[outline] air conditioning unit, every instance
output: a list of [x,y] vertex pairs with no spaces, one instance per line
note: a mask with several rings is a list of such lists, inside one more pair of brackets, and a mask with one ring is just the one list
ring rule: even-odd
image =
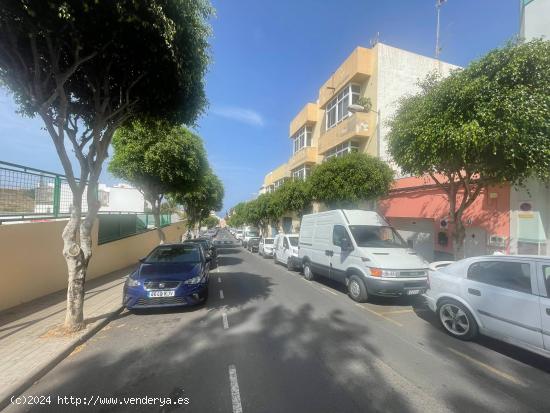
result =
[[506,247],[506,245],[507,237],[500,236],[496,235],[491,235],[489,239],[489,246],[502,248]]

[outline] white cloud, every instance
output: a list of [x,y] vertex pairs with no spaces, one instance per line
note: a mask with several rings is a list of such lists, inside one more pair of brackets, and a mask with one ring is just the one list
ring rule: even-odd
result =
[[211,113],[215,115],[223,117],[251,125],[260,127],[264,126],[264,119],[260,114],[253,110],[237,107],[224,106],[222,107],[216,107],[212,108]]

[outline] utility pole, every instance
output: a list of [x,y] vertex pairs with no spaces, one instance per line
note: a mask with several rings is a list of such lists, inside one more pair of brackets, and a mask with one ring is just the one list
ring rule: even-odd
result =
[[[435,58],[439,61],[440,59],[440,54],[441,50],[440,43],[440,12],[442,4],[448,0],[436,0],[436,12],[437,14],[436,33]],[[441,66],[439,63],[439,72],[441,72]]]

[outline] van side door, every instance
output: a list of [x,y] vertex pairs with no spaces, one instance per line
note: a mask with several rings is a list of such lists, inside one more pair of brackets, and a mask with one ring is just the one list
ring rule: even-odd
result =
[[280,261],[287,265],[289,257],[290,253],[290,245],[287,237],[283,235],[282,240],[283,244],[282,248],[281,259]]
[[345,226],[336,224],[333,226],[332,237],[332,246],[330,254],[330,278],[342,283],[345,283],[345,279],[349,254],[350,256],[351,251],[346,249],[342,250],[342,245],[352,245],[350,236]]

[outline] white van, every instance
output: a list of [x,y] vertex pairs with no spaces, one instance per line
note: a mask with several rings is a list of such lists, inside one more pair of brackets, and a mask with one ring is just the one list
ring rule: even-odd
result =
[[253,227],[248,226],[246,227],[245,227],[242,235],[242,239],[243,247],[246,248],[248,247],[248,241],[252,238],[259,237],[259,230]]
[[298,246],[299,234],[277,234],[274,239],[273,256],[276,263],[280,263],[287,266],[290,271],[296,268],[301,268],[301,261],[298,256]]
[[330,278],[346,285],[351,298],[359,302],[367,301],[369,295],[389,296],[414,295],[422,294],[427,289],[427,277],[428,263],[413,250],[409,248],[406,243],[392,227],[376,212],[360,210],[333,210],[314,214],[305,215],[302,219],[299,240],[299,258],[302,262],[305,279],[311,280],[317,275]]

